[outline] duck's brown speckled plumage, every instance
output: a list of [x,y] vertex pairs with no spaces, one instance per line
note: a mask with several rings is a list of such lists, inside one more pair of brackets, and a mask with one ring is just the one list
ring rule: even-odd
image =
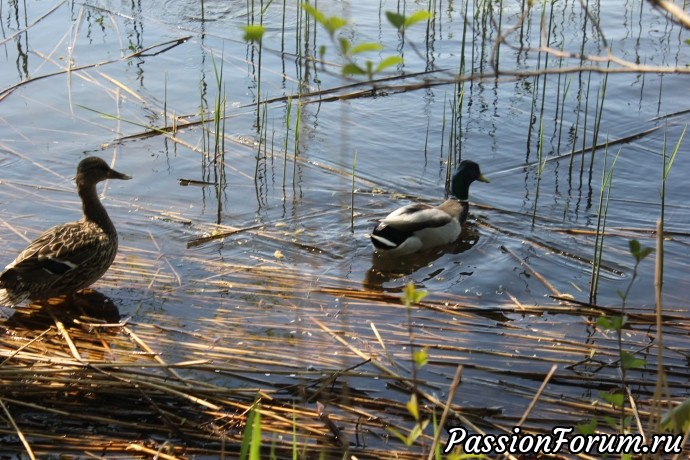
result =
[[14,306],[27,299],[36,300],[44,300],[58,295],[71,294],[92,284],[104,274],[112,263],[117,253],[118,241],[116,230],[105,209],[98,198],[96,184],[107,179],[130,179],[131,177],[111,169],[105,161],[96,157],[89,157],[79,163],[76,180],[84,214],[81,220],[52,227],[36,239],[9,264],[4,272],[0,274],[0,305]]

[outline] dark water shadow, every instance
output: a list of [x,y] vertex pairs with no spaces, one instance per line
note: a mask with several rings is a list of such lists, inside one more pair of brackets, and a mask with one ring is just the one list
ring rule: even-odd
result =
[[12,329],[37,330],[44,330],[54,325],[57,319],[67,327],[80,327],[84,324],[110,324],[120,322],[120,313],[117,307],[111,299],[100,292],[90,289],[86,289],[74,295],[71,299],[66,296],[52,298],[44,302],[35,302],[23,307],[15,308],[11,316],[4,321],[0,320],[0,324]]
[[[404,286],[383,287],[383,285],[412,274],[423,268],[427,267],[433,262],[445,255],[455,255],[464,253],[477,244],[480,236],[474,227],[464,228],[460,237],[456,242],[405,256],[391,256],[385,253],[373,252],[372,257],[372,265],[367,271],[362,284],[365,289],[376,291],[401,292]],[[418,282],[423,283],[438,276],[446,269],[441,264],[437,269],[432,271],[423,279]]]

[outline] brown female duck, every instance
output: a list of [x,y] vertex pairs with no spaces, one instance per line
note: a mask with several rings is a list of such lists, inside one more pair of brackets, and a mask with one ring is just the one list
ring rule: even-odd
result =
[[10,263],[0,275],[0,305],[14,306],[26,299],[43,300],[65,294],[70,295],[91,285],[103,275],[112,263],[117,253],[118,241],[116,230],[97,194],[96,184],[107,179],[118,179],[127,180],[131,177],[111,169],[105,161],[97,157],[87,157],[78,164],[76,179],[77,189],[82,202],[83,216],[81,220],[54,226],[45,232],[35,240]]

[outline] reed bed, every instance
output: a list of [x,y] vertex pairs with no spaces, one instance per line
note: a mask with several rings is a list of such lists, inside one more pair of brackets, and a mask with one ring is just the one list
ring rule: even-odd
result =
[[[428,398],[425,411],[442,410],[444,405],[431,395],[448,388],[450,370],[462,364],[466,378],[458,389],[480,385],[499,388],[527,401],[545,374],[534,370],[549,362],[558,366],[551,380],[556,386],[541,393],[538,402],[541,410],[525,424],[537,432],[549,417],[561,420],[593,415],[590,404],[573,396],[564,398],[564,387],[605,391],[619,379],[609,366],[619,356],[615,338],[602,334],[591,344],[547,328],[531,333],[494,319],[497,313],[509,317],[567,314],[578,320],[606,313],[597,307],[573,304],[533,306],[501,305],[480,312],[461,297],[424,300],[412,311],[415,345],[429,349],[430,362],[414,383],[410,374],[408,326],[381,320],[382,316],[403,317],[391,311],[406,308],[397,297],[345,286],[346,279],[304,280],[304,273],[261,266],[226,266],[223,280],[205,279],[190,283],[189,299],[204,304],[204,296],[217,298],[215,290],[232,288],[232,301],[189,331],[165,315],[155,316],[152,322],[121,321],[108,312],[114,306],[96,291],[83,295],[75,308],[56,300],[48,307],[33,306],[19,309],[0,324],[4,332],[0,338],[0,398],[13,422],[0,430],[11,441],[2,448],[19,453],[28,449],[18,441],[20,434],[37,457],[59,446],[65,452],[99,455],[150,455],[157,451],[174,458],[230,457],[240,440],[248,412],[258,399],[261,405],[263,444],[286,456],[295,443],[302,452],[334,454],[343,448],[316,409],[317,402],[328,408],[330,419],[349,440],[352,455],[413,458],[413,452],[387,441],[387,426],[406,431],[410,422],[404,403],[392,397],[396,392],[407,393],[414,386]],[[664,356],[668,390],[683,393],[689,376],[684,352],[678,346],[690,328],[686,318],[668,314]],[[465,405],[451,404],[451,424],[463,419],[494,430],[516,422],[516,413],[476,402]],[[652,347],[647,331],[655,318],[631,308],[625,346],[640,352]],[[644,390],[650,371],[629,374],[627,383],[638,387],[640,417],[648,416],[644,402],[652,393]],[[358,319],[351,322],[331,310],[336,298]],[[258,297],[275,314],[263,315],[253,299]],[[614,410],[601,404],[594,412],[602,417]],[[297,440],[291,434],[297,425]]]

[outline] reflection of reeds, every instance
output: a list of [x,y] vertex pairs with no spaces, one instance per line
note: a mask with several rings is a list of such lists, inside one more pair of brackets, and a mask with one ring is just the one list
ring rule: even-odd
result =
[[354,224],[355,206],[355,183],[357,159],[357,150],[355,150],[353,154],[352,167],[352,172],[351,191],[350,196],[351,194],[350,211],[350,220],[351,232],[355,233],[354,232],[354,228],[355,222]]
[[543,120],[540,116],[539,140],[538,143],[538,149],[536,187],[533,207],[532,216],[532,229],[534,227],[536,220],[537,207],[538,203],[541,180],[545,165],[545,160],[543,155],[544,137],[544,133]]
[[292,102],[292,98],[288,97],[286,104],[285,121],[284,125],[285,127],[285,131],[283,147],[283,163],[282,184],[282,188],[285,189],[286,182],[287,168],[287,162],[288,148],[290,135],[291,120]]

